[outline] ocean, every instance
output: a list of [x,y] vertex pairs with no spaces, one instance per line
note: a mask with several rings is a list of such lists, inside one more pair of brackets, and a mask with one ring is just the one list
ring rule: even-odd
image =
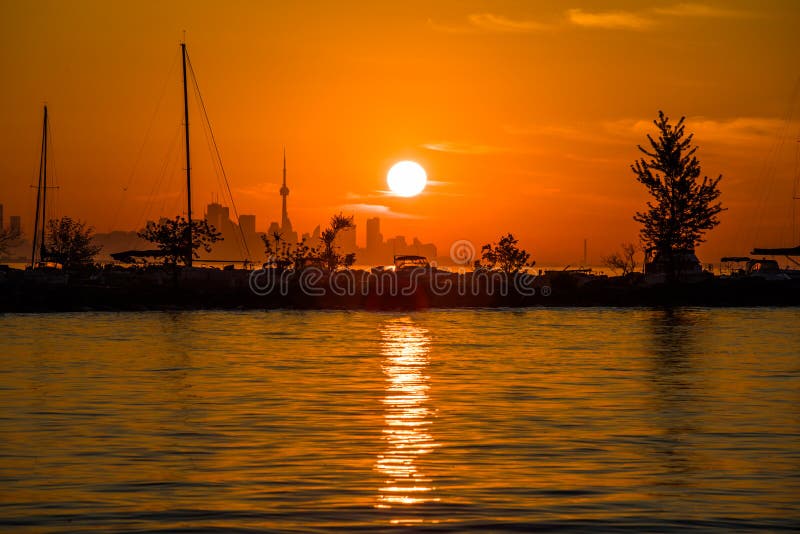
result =
[[521,532],[556,530],[628,531],[797,529],[800,514],[800,309],[566,309],[444,310],[405,313],[323,311],[0,314],[0,529],[21,532],[161,532],[388,531],[407,530]]

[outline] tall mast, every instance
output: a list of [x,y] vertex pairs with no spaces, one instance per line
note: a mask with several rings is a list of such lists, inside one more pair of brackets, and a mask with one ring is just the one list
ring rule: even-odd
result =
[[[35,268],[35,260],[37,249],[37,244],[40,244],[40,260],[42,258],[45,246],[44,241],[44,236],[45,230],[44,219],[46,219],[46,213],[44,209],[44,193],[46,193],[46,164],[47,142],[47,107],[45,104],[44,111],[42,138],[42,146],[40,156],[40,164],[37,191],[37,199],[35,215],[31,260],[31,268]],[[42,219],[41,232],[41,242],[38,243],[40,219]]]
[[185,133],[186,169],[187,191],[187,214],[189,238],[188,243],[188,248],[185,261],[187,267],[191,267],[193,254],[192,245],[192,212],[191,189],[191,175],[190,154],[189,131],[189,116],[188,99],[186,63],[187,59],[186,45],[184,41],[181,43],[182,61],[183,83],[184,111]]
[[48,113],[46,105],[44,111],[43,142],[43,153],[42,158],[43,164],[42,177],[43,175],[42,198],[42,220],[40,241],[40,260],[45,261],[46,252],[45,235],[47,216],[46,206],[47,186],[47,156],[48,124]]

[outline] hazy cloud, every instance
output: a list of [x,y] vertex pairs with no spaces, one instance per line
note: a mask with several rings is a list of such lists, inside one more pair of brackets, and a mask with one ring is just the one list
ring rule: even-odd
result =
[[[574,142],[598,144],[642,144],[647,142],[646,135],[655,133],[656,129],[652,119],[619,119],[600,123],[565,125],[546,125],[538,124],[518,126],[506,126],[507,133],[523,136],[557,138]],[[767,142],[776,138],[786,127],[786,123],[780,119],[764,117],[738,117],[727,119],[711,119],[704,117],[687,117],[685,121],[686,133],[695,133],[695,141],[702,144],[706,142],[732,144]],[[671,116],[672,121],[676,122],[680,116]]]
[[280,188],[280,184],[271,182],[262,182],[249,187],[237,187],[233,190],[239,195],[261,199],[277,197],[278,192]]
[[466,23],[456,25],[440,24],[428,18],[428,25],[434,30],[447,33],[524,33],[542,31],[551,28],[551,25],[540,21],[525,19],[515,19],[503,15],[492,13],[476,13],[468,15]]
[[546,22],[530,19],[519,19],[496,13],[476,13],[468,15],[465,22],[456,25],[440,24],[428,18],[428,24],[433,30],[449,33],[530,33],[551,30],[571,25],[587,28],[635,30],[645,30],[657,25],[664,17],[705,18],[739,18],[753,16],[752,12],[721,7],[698,3],[677,3],[656,8],[633,11],[618,10],[593,12],[578,8],[569,9],[565,12],[566,22]]
[[469,14],[468,21],[474,26],[488,31],[499,32],[523,32],[539,31],[547,29],[549,25],[533,20],[516,20],[500,15],[491,13]]
[[451,142],[446,141],[444,142],[423,144],[422,147],[429,150],[458,154],[466,154],[479,155],[506,152],[510,152],[508,148],[486,145]]
[[698,143],[704,140],[734,144],[745,143],[766,142],[772,141],[786,126],[785,121],[775,118],[743,117],[726,120],[715,120],[699,117],[687,119],[687,131],[693,132]]
[[[739,117],[723,120],[718,120],[701,117],[687,117],[685,124],[687,133],[693,133],[695,142],[702,144],[707,142],[714,143],[735,144],[749,144],[761,142],[768,142],[776,138],[787,125],[784,121],[776,118],[754,117]],[[637,139],[641,143],[646,142],[645,136],[649,133],[654,135],[655,127],[652,120],[629,120],[610,121],[603,124],[603,129],[612,135]],[[680,117],[672,117],[673,122]]]
[[408,219],[419,218],[409,214],[405,214],[393,211],[388,206],[376,204],[358,203],[340,205],[340,209],[344,212],[364,213],[374,215],[379,215],[383,217],[394,218]]
[[603,12],[587,12],[580,9],[569,9],[567,13],[568,20],[573,24],[584,27],[611,29],[626,29],[641,30],[651,26],[654,22],[651,18],[636,13],[623,11]]

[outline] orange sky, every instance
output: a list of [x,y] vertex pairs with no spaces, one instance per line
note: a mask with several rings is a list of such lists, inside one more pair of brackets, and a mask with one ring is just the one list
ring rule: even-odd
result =
[[[180,140],[169,152],[182,121],[178,45],[185,28],[189,49],[240,213],[256,213],[259,231],[280,217],[279,187],[282,146],[286,144],[289,162],[290,212],[295,227],[307,232],[338,210],[355,213],[362,245],[365,217],[380,213],[385,237],[401,234],[435,242],[444,256],[453,240],[469,239],[479,245],[511,230],[542,264],[579,262],[588,237],[590,263],[638,235],[632,216],[648,198],[628,168],[660,108],[675,118],[686,114],[706,175],[724,174],[722,203],[729,208],[699,253],[703,261],[718,261],[722,254],[746,254],[752,246],[792,245],[792,196],[800,98],[795,92],[800,44],[800,6],[795,2],[593,2],[464,1],[418,2],[33,2],[4,0],[0,26],[0,199],[7,215],[20,213],[29,229],[34,206],[42,103],[48,102],[52,120],[58,195],[57,212],[86,220],[100,232],[141,227],[146,219],[175,214],[184,207]],[[195,212],[220,191],[196,107],[192,111]],[[425,167],[433,184],[419,197],[403,199],[385,195],[385,173],[399,159],[414,159]]]

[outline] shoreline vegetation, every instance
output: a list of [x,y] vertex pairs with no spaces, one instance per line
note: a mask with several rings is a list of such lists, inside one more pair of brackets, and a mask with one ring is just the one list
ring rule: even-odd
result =
[[709,275],[700,279],[649,284],[641,273],[612,277],[575,272],[548,272],[542,275],[482,270],[453,273],[432,268],[379,272],[343,270],[332,273],[313,268],[297,271],[270,268],[251,271],[177,267],[173,269],[107,266],[103,268],[73,272],[7,269],[0,271],[0,313],[102,311],[190,310],[199,309],[417,310],[435,308],[610,307],[645,307],[700,306],[709,307],[800,306],[800,279],[771,280],[749,277],[725,277]]

